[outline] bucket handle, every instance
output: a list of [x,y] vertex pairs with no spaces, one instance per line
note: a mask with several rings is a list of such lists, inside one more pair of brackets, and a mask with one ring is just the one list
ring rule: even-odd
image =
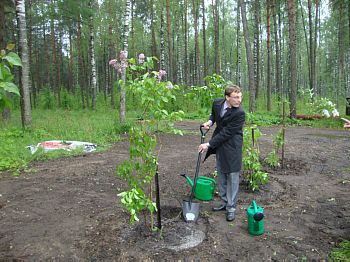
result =
[[203,180],[210,181],[212,186],[211,185],[211,190],[214,190],[216,186],[216,184],[217,184],[215,179],[204,176],[199,177]]

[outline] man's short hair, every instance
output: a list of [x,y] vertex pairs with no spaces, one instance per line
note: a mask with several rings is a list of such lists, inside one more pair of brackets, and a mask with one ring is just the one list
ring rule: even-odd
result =
[[228,84],[225,89],[225,93],[224,91],[225,96],[229,96],[233,93],[240,93],[242,92],[240,87],[237,85],[232,84]]

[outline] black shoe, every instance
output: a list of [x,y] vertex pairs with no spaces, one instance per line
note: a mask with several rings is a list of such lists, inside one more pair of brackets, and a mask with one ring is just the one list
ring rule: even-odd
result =
[[229,221],[233,221],[235,218],[235,213],[233,212],[228,211],[226,215],[226,220]]
[[213,207],[212,209],[214,212],[219,211],[221,211],[226,210],[226,206],[225,205],[221,205],[217,207]]

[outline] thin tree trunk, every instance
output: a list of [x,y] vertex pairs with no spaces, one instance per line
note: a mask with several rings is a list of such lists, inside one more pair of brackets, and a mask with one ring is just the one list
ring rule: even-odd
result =
[[161,15],[160,32],[160,70],[165,70],[165,49],[164,26],[164,10],[162,7]]
[[237,61],[236,68],[236,82],[240,87],[241,85],[241,46],[240,27],[240,22],[241,24],[240,17],[240,0],[237,0],[237,16],[236,35],[236,57]]
[[53,3],[50,3],[50,10],[51,8],[50,17],[51,15],[50,22],[50,34],[51,44],[52,60],[52,64],[51,68],[52,72],[51,73],[53,76],[53,82],[52,84],[53,90],[57,100],[58,102],[58,67],[57,58],[56,43],[55,28],[54,21],[53,17],[54,11]]
[[348,69],[347,76],[348,74],[347,83],[347,97],[349,97],[350,99],[350,2],[348,2],[348,39],[348,60],[347,71]]
[[171,81],[175,80],[174,79],[173,72],[174,74],[173,63],[173,47],[172,38],[171,25],[170,6],[170,0],[166,0],[166,15],[167,33],[167,39],[168,55],[169,63],[167,75],[168,75],[168,79]]
[[157,45],[156,36],[155,20],[154,15],[155,17],[154,8],[154,2],[155,1],[151,0],[151,22],[152,40],[152,56],[158,57]]
[[316,72],[316,68],[317,56],[316,58],[317,52],[316,54],[317,46],[317,37],[318,29],[319,11],[319,1],[317,0],[315,0],[315,16],[314,29],[315,27],[314,33],[313,46],[312,63],[313,65],[311,74],[312,76],[312,84],[314,89],[314,93],[315,95],[319,92],[317,86]]
[[6,45],[4,38],[5,34],[5,3],[4,1],[0,1],[0,50],[5,49]]
[[91,11],[91,14],[89,18],[89,23],[90,37],[89,46],[91,73],[91,81],[92,101],[92,109],[96,111],[96,102],[97,90],[96,67],[94,46],[94,32],[93,21],[93,17],[92,13],[96,6],[94,1],[90,0],[89,3]]
[[[0,50],[1,50],[5,49],[6,45],[4,38],[5,34],[5,10],[4,1],[0,1]],[[11,117],[11,112],[9,107],[5,106],[2,111],[2,118],[4,121],[8,121]]]
[[188,59],[188,28],[187,17],[188,7],[187,0],[184,0],[184,78],[185,84],[187,84],[189,83],[188,64],[189,60]]
[[68,76],[68,86],[69,90],[73,93],[75,93],[75,89],[74,72],[74,64],[73,49],[72,32],[71,28],[70,30],[69,28],[69,51],[70,55],[69,59]]
[[249,36],[249,32],[246,15],[246,9],[245,5],[244,0],[239,0],[240,2],[242,19],[244,36],[245,42],[247,61],[248,66],[249,84],[249,112],[255,112],[255,102],[256,102],[255,98],[255,94],[256,88],[255,90],[254,71],[254,66],[251,47],[250,44]]
[[260,34],[260,19],[261,21],[260,14],[260,6],[259,1],[261,0],[255,0],[254,5],[254,22],[255,20],[254,27],[254,47],[253,51],[254,63],[254,67],[255,87],[255,99],[257,99],[259,94],[260,78],[260,38],[259,40]]
[[85,102],[84,95],[85,97],[84,85],[85,85],[84,81],[83,66],[83,60],[81,46],[81,31],[80,14],[78,14],[77,25],[77,40],[78,58],[78,74],[79,84],[81,92],[81,98],[83,110],[86,107]]
[[271,21],[270,23],[271,4],[270,0],[267,0],[267,44],[267,90],[266,98],[267,96],[267,110],[270,111],[271,111],[271,46],[270,41],[271,36],[270,27]]
[[[114,84],[114,71],[116,70],[110,70],[110,68],[111,67],[107,66],[109,74],[109,86],[111,97],[111,105],[112,109],[115,109],[116,107]],[[108,30],[109,33],[108,38],[109,43],[108,44],[108,60],[112,59],[111,58],[116,56],[116,53],[115,48],[113,42],[113,36],[112,23],[109,23]],[[107,10],[109,17],[112,17],[112,0],[109,0],[108,3],[108,10]]]
[[126,5],[124,17],[124,27],[123,44],[123,48],[122,52],[124,52],[124,57],[121,62],[123,64],[124,62],[124,66],[122,66],[122,70],[121,75],[122,84],[120,90],[120,110],[119,114],[120,120],[121,122],[125,122],[126,114],[125,107],[126,109],[126,86],[125,88],[126,82],[126,67],[127,59],[128,47],[129,27],[129,22],[131,5],[130,0],[126,0]]
[[200,67],[201,67],[200,63],[200,59],[199,40],[198,26],[199,14],[199,9],[198,5],[197,0],[192,0],[192,8],[194,23],[194,27],[195,35],[194,39],[195,43],[195,65],[194,70],[195,74],[194,83],[196,85],[198,85],[201,79],[201,73]]
[[313,41],[313,32],[312,13],[312,5],[311,1],[313,0],[308,0],[308,13],[309,31],[309,67],[310,65],[309,74],[309,87],[315,95],[314,84],[314,66],[315,68],[314,60],[313,55],[314,57],[314,53],[313,48],[314,50]]
[[273,19],[274,25],[274,29],[275,57],[275,64],[276,84],[276,90],[278,97],[279,101],[281,99],[282,95],[282,86],[281,67],[281,60],[280,47],[279,43],[280,41],[278,33],[279,29],[279,24],[277,21],[277,15],[279,8],[277,5],[279,5],[279,1],[277,0],[273,0],[274,4]]
[[289,91],[290,113],[290,117],[295,119],[297,110],[296,106],[296,102],[297,88],[296,81],[297,77],[296,76],[297,72],[296,63],[296,44],[297,46],[296,39],[296,12],[295,1],[293,0],[288,0],[288,11],[289,33],[289,82]]
[[[298,0],[298,1],[300,5],[301,14],[302,18],[303,28],[305,40],[306,46],[307,55],[308,69],[308,81],[309,79],[308,85],[310,85],[311,74],[311,70],[310,51],[309,49],[310,47],[308,43],[307,31],[305,23],[304,12],[303,6],[301,0]],[[309,87],[310,89],[310,86]]]
[[208,75],[207,58],[207,53],[206,36],[206,28],[205,9],[205,0],[202,0],[202,23],[203,41],[203,61],[204,73],[204,77]]
[[19,42],[20,46],[22,63],[21,74],[21,89],[20,87],[21,95],[21,105],[22,127],[25,128],[30,128],[32,123],[32,119],[30,103],[30,77],[29,75],[30,71],[30,67],[28,53],[27,35],[25,5],[25,0],[15,0],[16,8],[16,13],[17,21],[19,32]]
[[218,9],[219,4],[219,0],[215,0],[215,4],[214,5],[214,0],[212,0],[213,11],[214,27],[214,57],[215,73],[217,74],[221,74],[220,61],[220,56],[219,35],[219,31],[220,33],[219,26],[219,7]]

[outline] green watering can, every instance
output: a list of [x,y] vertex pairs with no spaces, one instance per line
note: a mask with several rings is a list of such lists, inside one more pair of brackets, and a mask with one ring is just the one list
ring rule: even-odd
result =
[[[196,186],[194,194],[195,198],[199,200],[208,201],[212,200],[213,194],[214,191],[216,186],[216,182],[214,179],[207,177],[203,176],[199,176],[197,179]],[[185,174],[181,174],[181,176],[185,177],[191,187],[193,187],[193,183],[191,179]]]
[[261,207],[257,206],[256,202],[253,199],[251,206],[250,205],[247,209],[248,221],[248,232],[252,235],[260,235],[264,233],[264,209]]

